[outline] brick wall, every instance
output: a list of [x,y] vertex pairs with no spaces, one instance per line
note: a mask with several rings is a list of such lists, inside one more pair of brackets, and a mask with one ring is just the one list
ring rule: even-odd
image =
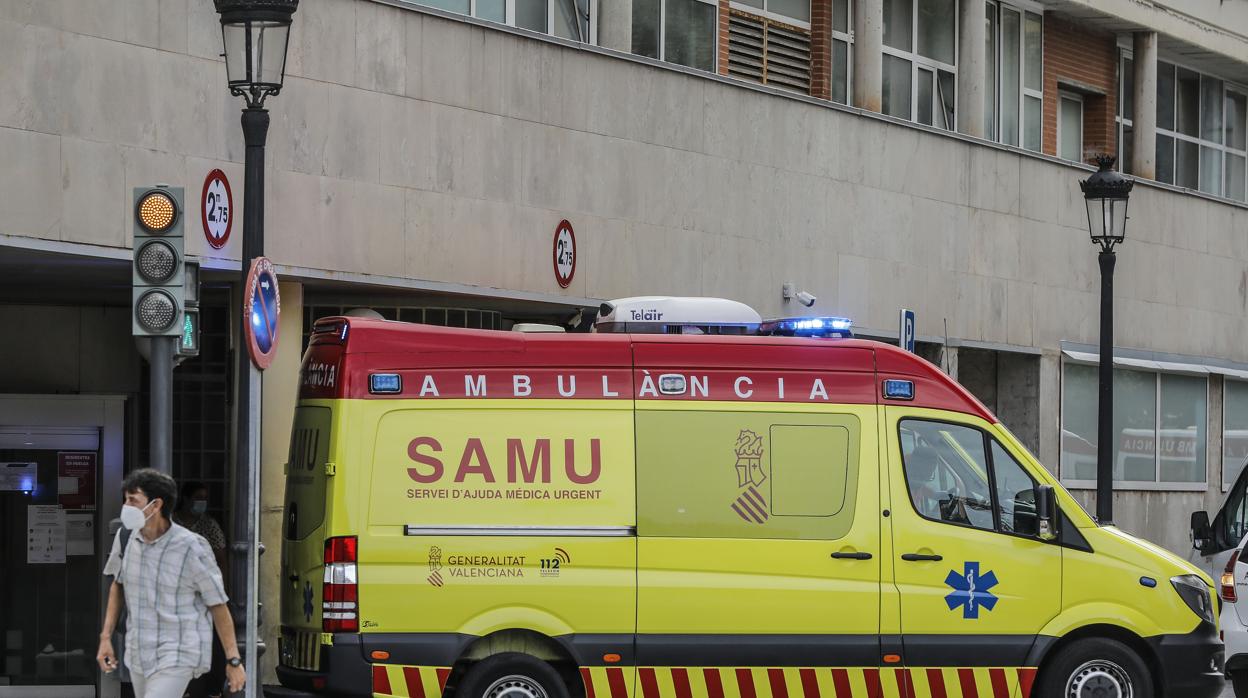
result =
[[719,0],[718,7],[718,73],[722,75],[728,75],[729,69],[729,19],[730,5],[729,0]]
[[830,99],[832,75],[831,54],[832,0],[811,0],[811,95],[823,99]]
[[1117,49],[1114,35],[1089,30],[1047,12],[1044,21],[1043,48],[1044,52],[1043,91],[1043,153],[1057,155],[1059,89],[1082,94],[1084,99],[1084,161],[1088,162],[1095,153],[1116,153],[1115,115],[1116,111]]

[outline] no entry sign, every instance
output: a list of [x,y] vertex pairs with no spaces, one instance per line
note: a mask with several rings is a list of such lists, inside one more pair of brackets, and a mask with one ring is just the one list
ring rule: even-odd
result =
[[247,280],[243,311],[246,319],[246,339],[251,358],[256,367],[261,370],[267,369],[271,363],[277,346],[280,311],[280,300],[277,279],[273,264],[268,258],[260,257],[252,261]]
[[568,220],[562,220],[556,229],[553,247],[553,263],[555,278],[560,287],[567,288],[571,283],[575,273],[576,265],[576,243],[574,231]]
[[215,249],[221,249],[227,244],[232,226],[232,194],[227,177],[221,169],[213,169],[206,178],[203,187],[200,206],[204,235],[210,246]]

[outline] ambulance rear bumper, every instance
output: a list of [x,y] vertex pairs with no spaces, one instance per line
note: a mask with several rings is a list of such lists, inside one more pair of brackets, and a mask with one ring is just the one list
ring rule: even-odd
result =
[[303,670],[279,664],[276,671],[281,687],[265,687],[266,698],[323,698],[330,696],[337,698],[370,698],[372,694],[372,675],[371,664],[366,661],[360,634],[334,634],[334,644],[322,646],[318,671]]
[[1162,690],[1160,696],[1183,696],[1187,698],[1216,698],[1226,686],[1224,659],[1224,647],[1213,624],[1202,622],[1193,632],[1182,635],[1162,635],[1147,639],[1160,661]]

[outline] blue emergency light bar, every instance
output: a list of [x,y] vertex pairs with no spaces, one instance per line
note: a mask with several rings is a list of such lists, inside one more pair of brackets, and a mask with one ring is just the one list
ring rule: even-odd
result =
[[760,326],[759,334],[767,336],[783,336],[829,338],[853,338],[852,321],[846,317],[804,317],[775,319],[766,321]]

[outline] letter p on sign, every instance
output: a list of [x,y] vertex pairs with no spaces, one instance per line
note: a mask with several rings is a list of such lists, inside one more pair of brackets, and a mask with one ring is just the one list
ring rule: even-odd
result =
[[906,309],[901,309],[900,314],[899,341],[899,346],[906,351],[913,353],[915,350],[915,315],[914,311]]

